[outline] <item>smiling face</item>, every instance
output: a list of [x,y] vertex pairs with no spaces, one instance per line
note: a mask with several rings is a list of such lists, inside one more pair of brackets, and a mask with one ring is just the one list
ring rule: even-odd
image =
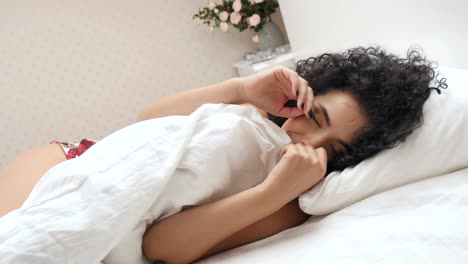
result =
[[285,122],[281,128],[284,129],[291,138],[293,143],[298,143],[302,142],[306,145],[310,145],[315,149],[321,147],[325,148],[328,154],[328,161],[332,160],[337,153],[343,153],[347,151],[347,147],[355,140],[360,129],[364,128],[367,124],[367,116],[360,107],[356,100],[351,95],[339,90],[333,90],[325,94],[314,97],[314,105],[312,109],[312,114],[310,120],[306,115],[302,115],[295,118],[290,118]]

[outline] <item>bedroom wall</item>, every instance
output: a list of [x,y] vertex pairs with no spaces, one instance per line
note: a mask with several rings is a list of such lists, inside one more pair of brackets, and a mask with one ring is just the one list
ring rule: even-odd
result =
[[468,9],[468,2],[456,0],[423,0],[388,1],[356,0],[352,1],[342,0],[329,0],[325,1],[315,0],[279,0],[284,20],[292,48],[300,58],[332,51],[341,51],[354,46],[379,44],[388,50],[400,55],[405,55],[409,46],[416,44],[420,45],[429,59],[437,61],[441,64],[459,68],[468,68],[468,53],[466,49],[468,45],[468,17],[465,13]]
[[[191,18],[198,8],[207,4],[208,0],[141,0],[61,1],[57,0],[29,1],[22,0],[12,1],[0,0],[0,136],[1,140],[0,157],[0,171],[22,151],[41,144],[47,144],[53,139],[74,141],[84,138],[100,139],[114,131],[135,122],[137,115],[149,103],[160,98],[184,90],[207,85],[233,77],[235,73],[230,64],[240,59],[246,53],[256,50],[256,44],[251,41],[252,33],[247,31],[226,33],[216,30],[211,33],[206,25],[199,25]],[[278,11],[273,18],[283,31],[281,16]]]

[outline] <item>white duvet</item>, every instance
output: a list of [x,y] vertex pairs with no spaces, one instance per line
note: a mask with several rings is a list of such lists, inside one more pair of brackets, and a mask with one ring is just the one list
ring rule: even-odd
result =
[[78,158],[63,162],[53,167],[43,176],[21,208],[10,213],[0,219],[0,254],[2,263],[64,264],[71,263],[89,264],[103,262],[107,264],[124,263],[128,264],[149,263],[142,255],[141,246],[142,237],[146,227],[153,222],[178,212],[185,206],[197,205],[218,200],[254,186],[263,181],[279,160],[281,147],[292,142],[286,132],[259,114],[253,106],[246,106],[222,104],[205,104],[188,116],[173,116],[143,121],[114,132],[97,143]]

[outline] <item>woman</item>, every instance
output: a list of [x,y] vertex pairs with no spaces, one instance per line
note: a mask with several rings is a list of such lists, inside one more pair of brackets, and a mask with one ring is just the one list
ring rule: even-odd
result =
[[[187,115],[205,103],[252,104],[287,132],[293,143],[283,148],[281,160],[262,183],[252,188],[213,203],[191,208],[168,217],[154,224],[144,235],[143,249],[147,257],[154,260],[163,260],[169,263],[187,263],[235,247],[267,237],[304,222],[309,217],[298,208],[297,197],[316,183],[329,172],[354,165],[382,149],[392,147],[405,139],[422,122],[422,107],[433,87],[429,85],[436,75],[429,63],[416,52],[410,52],[407,59],[400,59],[377,48],[355,48],[340,54],[324,54],[318,57],[298,62],[296,72],[280,67],[244,78],[234,78],[218,84],[188,91],[161,100],[147,107],[140,115],[139,120],[174,115]],[[0,192],[5,196],[0,207],[0,216],[21,206],[38,180],[48,169],[74,155],[65,156],[59,144],[52,144],[33,149],[20,155],[0,175]],[[76,155],[86,150],[93,142],[84,141]],[[290,108],[292,100],[298,101]],[[288,175],[294,171],[293,177]]]

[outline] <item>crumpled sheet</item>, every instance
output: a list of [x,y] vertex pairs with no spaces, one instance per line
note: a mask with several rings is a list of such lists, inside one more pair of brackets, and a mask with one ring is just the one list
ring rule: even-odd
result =
[[142,256],[141,243],[144,230],[155,220],[160,220],[178,212],[185,206],[198,205],[215,201],[252,187],[263,181],[280,159],[281,148],[292,142],[287,133],[269,120],[262,117],[253,106],[222,104],[205,104],[188,116],[172,116],[142,121],[121,129],[102,139],[78,158],[65,161],[51,168],[39,181],[21,208],[11,212],[0,219],[0,255],[3,263],[33,263],[37,264],[70,263],[150,263]]

